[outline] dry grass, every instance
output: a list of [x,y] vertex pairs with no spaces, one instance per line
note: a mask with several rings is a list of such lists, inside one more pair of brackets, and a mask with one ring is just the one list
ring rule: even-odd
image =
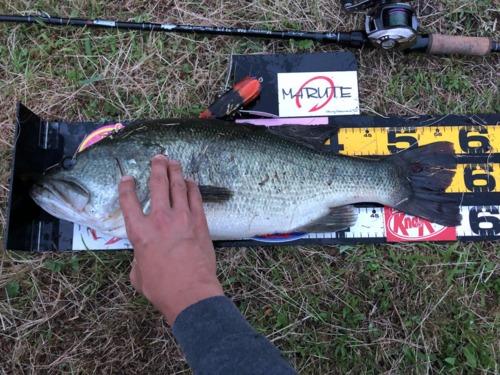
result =
[[[297,368],[306,374],[349,373],[421,374],[426,373],[500,373],[500,288],[499,279],[500,249],[497,243],[327,247],[253,248],[227,249],[218,252],[220,280],[251,323],[280,347]],[[229,53],[273,53],[341,50],[331,45],[309,47],[287,41],[248,40],[243,38],[188,36],[64,28],[40,28],[22,25],[0,25],[0,142],[0,235],[3,239],[9,184],[10,160],[14,134],[15,104],[19,100],[44,118],[73,121],[194,116],[213,99],[225,81]],[[6,374],[62,373],[81,374],[190,373],[168,329],[157,313],[129,287],[128,276],[131,254],[122,252],[65,254],[18,254],[2,250],[0,270],[0,370]],[[498,89],[500,60],[497,55],[484,58],[386,54],[366,48],[355,52],[358,60],[361,107],[363,114],[415,114],[500,112]],[[322,30],[348,30],[361,27],[363,16],[342,14],[338,2],[292,0],[239,2],[220,0],[195,2],[180,0],[157,2],[80,0],[62,4],[53,0],[39,0],[35,7],[58,15],[177,23],[281,29]],[[451,34],[490,35],[500,40],[498,1],[469,2],[464,0],[433,1],[413,1],[427,30]],[[24,0],[3,0],[0,13],[33,12],[35,3]]]

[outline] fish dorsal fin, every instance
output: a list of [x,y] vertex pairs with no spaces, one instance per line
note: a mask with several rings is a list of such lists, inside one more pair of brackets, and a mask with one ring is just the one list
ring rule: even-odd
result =
[[351,205],[332,207],[329,212],[324,216],[317,219],[309,224],[294,230],[294,232],[323,233],[334,232],[349,228],[355,224],[357,219],[357,214],[354,207]]
[[267,128],[270,133],[279,137],[315,150],[321,150],[324,146],[325,143],[338,129],[329,125],[282,125],[280,126],[273,126]]
[[230,133],[236,129],[252,134],[259,133],[264,133],[271,134],[275,136],[318,151],[322,149],[326,141],[337,132],[338,127],[331,125],[307,125],[285,124],[276,126],[256,125],[249,123],[237,123],[214,119],[172,119],[168,120],[150,120],[133,122],[124,129],[118,133],[122,138],[127,137],[133,134],[139,134],[146,131],[149,128],[159,126],[205,126],[215,128],[221,131],[221,134]]
[[220,203],[228,201],[233,195],[233,191],[229,189],[224,187],[220,187],[209,185],[199,185],[199,189],[202,197],[202,202],[211,202]]

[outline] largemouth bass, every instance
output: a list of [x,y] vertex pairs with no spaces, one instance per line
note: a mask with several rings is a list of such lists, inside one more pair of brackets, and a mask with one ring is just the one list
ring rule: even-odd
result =
[[455,226],[460,224],[459,202],[454,196],[444,193],[455,173],[456,161],[452,143],[439,142],[402,152],[376,160],[348,157],[320,151],[331,130],[321,126],[313,127],[288,126],[268,127],[234,124],[216,120],[191,119],[146,121],[134,123],[104,139],[74,156],[71,168],[56,167],[50,169],[31,191],[32,199],[45,210],[58,218],[71,221],[117,237],[126,238],[125,227],[118,200],[118,184],[124,174],[135,177],[137,194],[146,214],[150,211],[149,179],[151,158],[159,152],[180,162],[186,176],[192,176],[200,187],[211,236],[213,240],[250,238],[257,235],[292,232],[331,232],[348,228],[356,222],[356,214],[352,204],[363,202],[379,203],[442,225]]

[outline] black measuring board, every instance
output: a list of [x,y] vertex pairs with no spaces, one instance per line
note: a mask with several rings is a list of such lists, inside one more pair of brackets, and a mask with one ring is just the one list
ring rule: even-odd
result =
[[[369,243],[379,243],[395,241],[483,241],[498,240],[500,236],[500,126],[500,113],[468,116],[417,116],[405,117],[341,116],[320,118],[325,124],[340,129],[325,145],[331,151],[353,156],[375,156],[388,155],[399,150],[440,140],[452,141],[459,156],[459,170],[448,191],[449,194],[459,194],[463,196],[461,211],[463,216],[462,225],[455,228],[440,227],[393,211],[386,207],[362,204],[356,206],[359,218],[355,226],[346,230],[334,233],[294,234],[283,234],[260,237],[249,240],[217,241],[215,246],[246,246]],[[18,105],[16,139],[13,162],[6,236],[6,249],[35,251],[96,250],[131,248],[127,242],[117,242],[94,233],[89,233],[82,248],[82,240],[76,237],[88,231],[69,222],[57,219],[46,213],[34,203],[28,195],[29,188],[45,169],[61,161],[65,156],[73,155],[87,135],[106,126],[115,126],[114,122],[47,122],[22,105]],[[285,119],[290,123],[294,119]]]

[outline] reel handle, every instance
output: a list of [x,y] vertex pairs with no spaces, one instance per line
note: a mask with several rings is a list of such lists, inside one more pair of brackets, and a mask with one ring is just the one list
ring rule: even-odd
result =
[[429,43],[426,52],[429,54],[455,54],[479,56],[484,56],[492,52],[499,52],[495,47],[494,49],[494,44],[491,38],[485,37],[454,36],[437,34],[429,34]]

